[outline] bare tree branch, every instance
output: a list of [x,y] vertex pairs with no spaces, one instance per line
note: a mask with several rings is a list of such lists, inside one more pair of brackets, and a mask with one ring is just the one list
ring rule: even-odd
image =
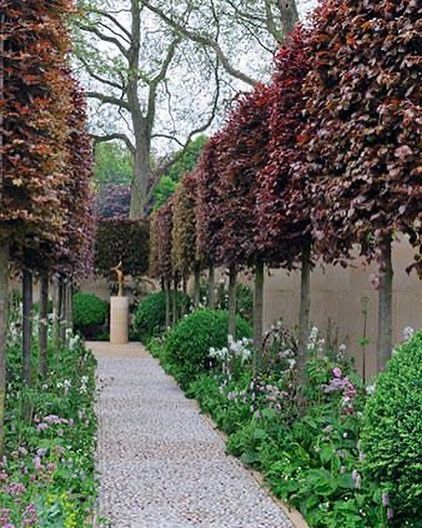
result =
[[110,86],[119,90],[124,91],[124,85],[112,80],[104,78],[94,71],[89,63],[80,55],[78,55],[77,58],[82,64],[89,76],[98,81],[102,83]]
[[113,96],[109,96],[99,92],[93,91],[89,91],[85,94],[87,98],[91,98],[99,100],[103,104],[109,104],[114,105],[127,110],[130,111],[129,104],[123,100]]
[[213,49],[223,68],[232,76],[252,86],[256,85],[258,81],[237,69],[232,65],[217,41],[213,40],[211,37],[202,35],[186,28],[178,22],[167,15],[157,7],[151,4],[150,0],[141,0],[146,7],[152,12],[159,16],[164,22],[185,37],[202,45]]
[[95,34],[99,38],[103,41],[108,42],[115,45],[120,51],[125,58],[128,58],[128,54],[129,52],[119,40],[115,37],[106,34],[101,31],[95,26],[86,25],[82,24],[79,24],[79,28],[83,31]]
[[[178,153],[167,161],[152,173],[151,176],[149,190],[147,196],[148,201],[151,199],[153,192],[161,177],[185,154],[193,137],[196,135],[201,133],[208,129],[214,120],[217,113],[220,95],[220,83],[218,70],[219,66],[218,59],[215,66],[215,76],[216,88],[212,105],[211,112],[206,122],[191,131],[188,136],[185,142],[183,143],[174,136],[169,136],[168,139],[172,139],[184,147]],[[164,134],[156,134],[155,137],[164,137]]]
[[93,139],[95,145],[99,143],[107,142],[115,140],[119,140],[124,142],[133,156],[135,153],[135,147],[128,136],[123,133],[119,133],[115,132],[117,133],[113,133],[101,135],[91,134],[91,138]]

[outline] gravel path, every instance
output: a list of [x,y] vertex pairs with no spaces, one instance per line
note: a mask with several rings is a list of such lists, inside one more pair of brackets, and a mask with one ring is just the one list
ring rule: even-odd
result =
[[139,344],[117,347],[102,343],[90,343],[91,348],[98,358],[98,384],[101,394],[96,408],[99,421],[98,446],[98,468],[100,475],[100,515],[107,518],[112,528],[293,528],[284,513],[237,460],[226,455],[223,441],[191,401],[187,399],[172,379],[166,375],[158,363]]

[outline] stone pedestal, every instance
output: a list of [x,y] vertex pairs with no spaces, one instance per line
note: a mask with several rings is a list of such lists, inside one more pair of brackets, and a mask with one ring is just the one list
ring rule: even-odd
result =
[[129,324],[129,298],[122,296],[112,296],[110,300],[110,344],[128,344]]

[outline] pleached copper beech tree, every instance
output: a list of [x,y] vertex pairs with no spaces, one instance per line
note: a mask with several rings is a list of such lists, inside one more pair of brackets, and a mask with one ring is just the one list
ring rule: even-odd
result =
[[422,168],[420,154],[422,121],[420,60],[422,8],[418,2],[404,1],[357,2],[353,0],[342,1],[341,10],[337,1],[329,0],[316,11],[310,44],[311,71],[306,80],[304,90],[308,97],[306,118],[309,124],[303,135],[304,148],[309,152],[302,171],[313,179],[314,210],[313,218],[317,250],[326,261],[347,265],[353,246],[358,243],[362,256],[369,262],[375,260],[379,266],[379,312],[377,354],[377,370],[382,370],[392,353],[392,299],[393,273],[391,253],[393,240],[397,232],[406,234],[410,242],[419,252],[413,265],[421,269],[422,215]]
[[[65,20],[66,15],[71,12],[71,3],[65,0],[52,3],[46,0],[32,3],[17,0],[12,6],[9,2],[0,1],[1,40],[0,69],[0,103],[2,107],[0,134],[1,175],[0,180],[0,429],[0,451],[3,444],[4,432],[3,425],[6,384],[5,371],[9,269],[12,264],[16,267],[22,266],[25,286],[23,369],[23,378],[30,383],[32,373],[30,367],[31,301],[32,273],[46,267],[56,259],[62,248],[67,248],[70,238],[66,240],[66,213],[63,202],[71,179],[76,175],[69,170],[69,148],[68,140],[71,125],[69,121],[75,108],[71,85],[66,67],[66,55],[69,48],[69,41]],[[77,171],[83,171],[78,160]],[[78,222],[73,216],[68,222]],[[77,228],[83,231],[85,227],[79,224]],[[41,256],[46,258],[43,263],[39,260]]]
[[[183,284],[183,292],[186,293],[187,283],[192,271],[194,275],[194,306],[197,307],[200,301],[200,273],[201,261],[198,255],[196,244],[196,215],[197,193],[197,172],[191,172],[185,174],[175,192],[173,199],[173,219],[172,242],[172,260],[174,268],[181,279]],[[214,294],[212,289],[210,296]]]
[[[256,359],[259,361],[263,330],[264,253],[260,252],[255,243],[258,221],[256,202],[257,176],[267,162],[269,98],[269,88],[264,85],[257,85],[251,93],[240,97],[237,101],[222,132],[218,146],[218,169],[219,181],[217,188],[221,204],[220,215],[222,226],[218,248],[218,261],[229,268],[230,283],[241,268],[254,268],[255,274],[254,329],[254,343],[257,354]],[[230,287],[229,300],[229,334],[235,336],[236,308],[236,292]]]
[[[149,273],[153,278],[160,279],[165,293],[166,303],[166,316],[165,320],[167,328],[171,326],[173,313],[173,322],[175,322],[177,316],[176,312],[177,300],[177,279],[175,276],[172,258],[172,242],[173,220],[173,199],[170,199],[167,203],[154,212],[150,221],[151,255],[150,254]],[[172,295],[172,286],[174,285],[173,296]]]
[[312,202],[306,174],[299,175],[295,169],[296,164],[305,158],[306,154],[301,144],[301,133],[305,123],[303,113],[305,106],[305,96],[302,89],[304,80],[309,70],[309,55],[305,45],[309,33],[298,25],[295,30],[288,36],[285,43],[276,56],[274,73],[268,96],[269,111],[268,126],[269,130],[268,163],[259,174],[257,190],[257,220],[259,227],[255,241],[257,249],[264,255],[267,263],[291,270],[300,264],[301,272],[298,355],[297,360],[298,382],[304,384],[307,341],[309,330],[311,253],[312,242],[310,212]]
[[223,227],[222,219],[220,214],[222,201],[220,196],[217,190],[219,179],[217,164],[218,158],[218,145],[220,138],[220,134],[215,134],[208,142],[205,146],[202,154],[195,171],[197,181],[196,218],[196,260],[201,261],[201,267],[208,267],[208,288],[209,308],[215,308],[215,269],[220,263],[218,260],[218,249],[220,242],[219,236]]

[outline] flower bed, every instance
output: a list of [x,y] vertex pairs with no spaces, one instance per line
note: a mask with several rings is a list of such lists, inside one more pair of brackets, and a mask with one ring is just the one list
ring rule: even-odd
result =
[[[390,526],[420,527],[416,511],[394,512],[384,483],[373,479],[373,474],[368,470],[360,439],[365,417],[365,409],[371,390],[365,389],[350,360],[345,357],[345,347],[340,346],[338,350],[328,350],[316,328],[311,333],[308,347],[307,384],[300,391],[295,381],[296,341],[279,325],[266,336],[264,356],[258,374],[254,374],[251,358],[252,345],[248,339],[235,341],[229,337],[227,347],[211,348],[209,356],[214,368],[198,374],[185,389],[188,396],[198,399],[203,411],[209,414],[220,429],[228,435],[227,449],[247,464],[263,473],[273,492],[299,510],[312,528],[378,528]],[[153,354],[159,357],[165,369],[178,378],[177,365],[168,354],[165,341],[152,341],[149,346]],[[422,490],[422,482],[412,482],[415,488]]]
[[8,387],[5,419],[6,423],[5,454],[0,467],[0,527],[6,528],[53,527],[78,528],[92,525],[91,516],[96,498],[96,489],[94,459],[96,440],[96,420],[93,407],[95,386],[95,360],[76,336],[69,339],[67,347],[60,351],[50,350],[50,370],[47,378],[30,388],[24,386],[20,378],[20,347],[12,344],[8,351]]

